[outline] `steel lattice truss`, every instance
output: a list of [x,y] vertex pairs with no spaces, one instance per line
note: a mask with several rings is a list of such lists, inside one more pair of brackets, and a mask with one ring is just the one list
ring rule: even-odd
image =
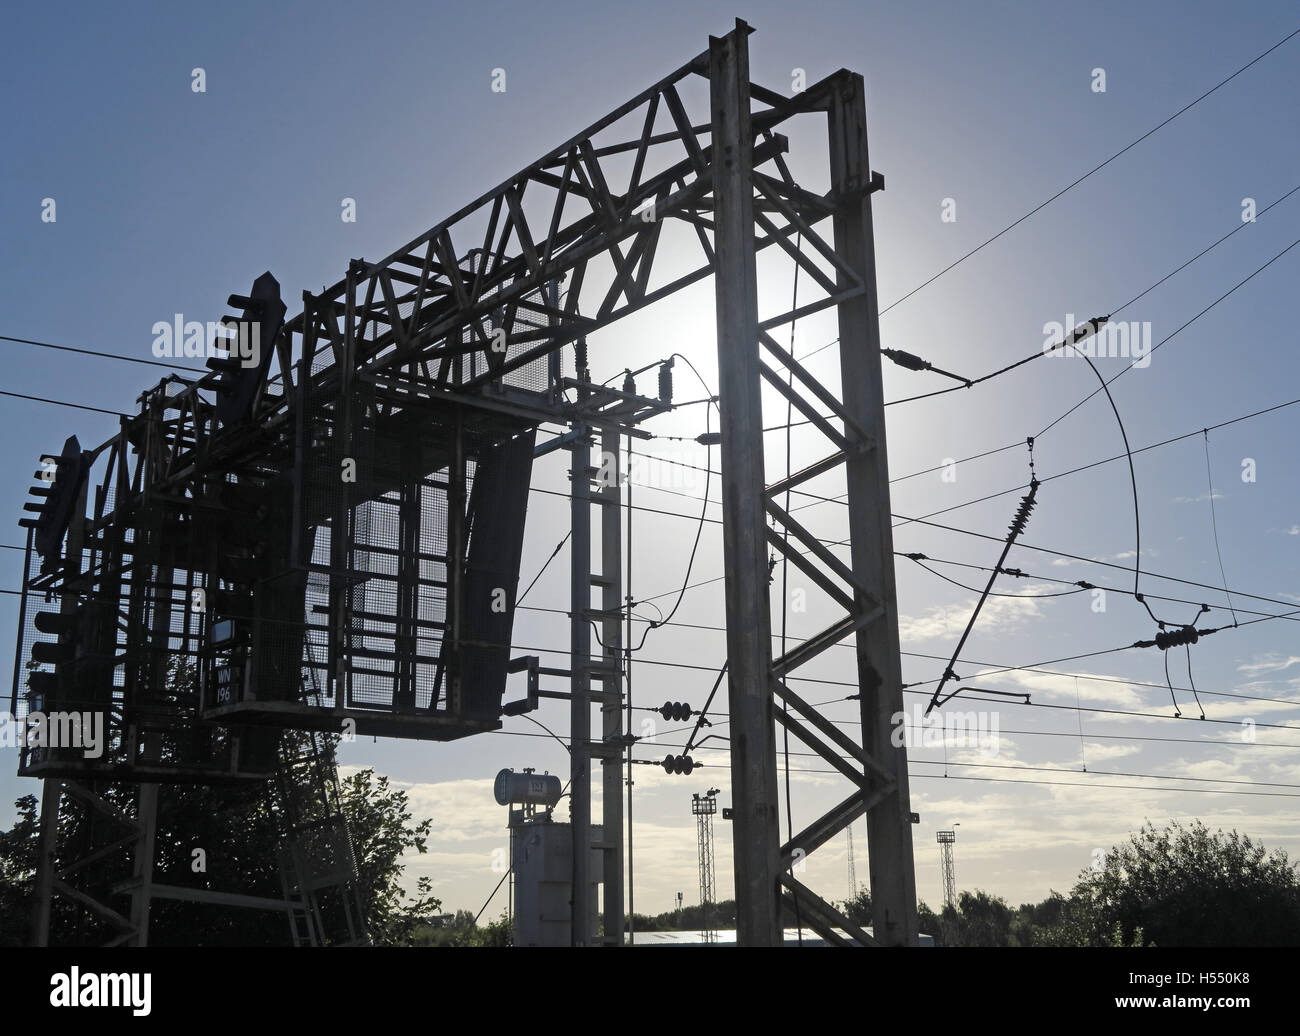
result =
[[[140,536],[159,501],[182,511],[200,506],[213,479],[265,483],[286,479],[293,496],[291,564],[305,570],[315,559],[310,527],[331,524],[324,571],[333,574],[357,566],[359,502],[400,499],[413,483],[443,475],[447,611],[442,637],[460,636],[466,581],[466,457],[552,420],[631,425],[655,404],[563,374],[562,348],[713,276],[717,311],[738,939],[749,944],[779,943],[781,900],[830,940],[915,945],[917,932],[905,750],[890,743],[890,718],[902,709],[870,197],[884,182],[869,171],[863,79],[843,69],[789,98],[749,82],[746,25],[737,29],[648,89],[379,262],[353,260],[343,281],[304,300],[277,338],[268,377],[245,423],[221,427],[207,398],[213,378],[160,386],[105,447],[113,474],[98,488],[89,538]],[[794,878],[793,863],[866,814],[875,922],[874,939]],[[387,471],[363,490],[312,503],[311,451],[336,459],[359,456],[404,423],[436,426],[457,446],[408,470]],[[783,843],[779,840],[775,729],[778,722],[837,769],[851,788],[840,804]],[[856,642],[862,737],[851,738],[790,687],[797,671],[851,636]],[[839,617],[780,657],[772,657],[768,553],[792,564]],[[824,443],[818,462],[770,485],[764,475],[763,390],[784,409],[787,401]],[[837,476],[847,484],[847,556],[837,553],[779,503],[786,491]],[[773,332],[820,312],[838,318],[840,385],[829,387],[796,360]],[[324,621],[327,675],[349,666],[356,595],[342,579],[330,586]],[[788,159],[796,123],[825,133],[826,151],[813,154],[830,171],[824,192],[799,186]],[[777,256],[802,279],[808,300],[789,310],[759,292],[757,257]],[[500,724],[492,717],[474,713],[451,737]],[[166,591],[178,605],[192,584],[167,576]],[[399,557],[421,549],[408,539],[394,548]],[[162,557],[163,570],[190,561]],[[289,724],[313,725],[304,712]]]

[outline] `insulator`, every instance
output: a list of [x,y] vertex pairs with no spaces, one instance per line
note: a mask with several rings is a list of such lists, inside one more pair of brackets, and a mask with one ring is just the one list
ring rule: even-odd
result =
[[660,402],[670,403],[672,399],[672,361],[665,361],[659,365],[658,378],[658,394]]
[[636,394],[636,383],[632,374],[629,370],[623,382],[622,391],[627,394],[632,395]]
[[1068,339],[1069,344],[1075,344],[1098,332],[1109,320],[1109,315],[1091,319],[1080,324],[1072,331]]
[[585,336],[577,339],[574,343],[575,357],[576,377],[580,380],[586,380],[586,373],[588,369],[588,361],[587,344]]
[[1194,644],[1199,640],[1199,631],[1193,626],[1188,625],[1174,630],[1157,632],[1154,643],[1162,650],[1167,650],[1173,647]]
[[922,371],[928,368],[929,364],[918,356],[901,350],[884,349],[880,351],[898,365],[914,371]]
[[1013,536],[1018,536],[1023,532],[1028,518],[1036,503],[1036,492],[1039,484],[1037,480],[1031,482],[1030,491],[1022,499],[1015,516],[1009,528],[1009,533]]

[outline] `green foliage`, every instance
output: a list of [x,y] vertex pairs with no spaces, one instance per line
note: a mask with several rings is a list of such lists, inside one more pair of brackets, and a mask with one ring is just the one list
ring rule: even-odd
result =
[[378,945],[412,945],[424,918],[439,911],[442,903],[431,894],[431,878],[420,877],[415,898],[408,899],[400,881],[405,867],[402,859],[407,852],[425,853],[432,820],[428,818],[412,827],[407,792],[391,789],[388,776],[376,777],[373,769],[364,769],[342,780],[342,807],[349,824],[372,940]]
[[483,929],[483,939],[480,945],[495,947],[508,947],[512,945],[512,927],[508,918],[503,915]]
[[[262,784],[227,787],[176,785],[165,787],[159,797],[154,874],[156,883],[280,899],[284,898],[277,858],[280,839],[278,820]],[[182,901],[155,899],[150,908],[150,944],[157,946],[211,945],[264,946],[284,945],[289,927],[283,915],[270,912],[224,908]],[[206,871],[196,871],[195,849],[203,849]]]
[[1300,877],[1284,851],[1269,852],[1238,832],[1212,832],[1199,820],[1187,827],[1176,822],[1161,831],[1148,823],[1126,843],[1111,850],[1098,870],[1081,872],[1059,931],[1075,945],[1243,946],[1295,946],[1300,925]]
[[[636,931],[701,931],[703,926],[703,915],[699,904],[684,904],[681,910],[671,910],[653,916],[637,914],[633,918]],[[715,930],[735,928],[736,922],[736,904],[734,900],[726,900],[718,903],[711,904],[709,912],[710,927]]]
[[1062,924],[1066,919],[1069,901],[1058,892],[1052,891],[1042,903],[1021,905],[1011,919],[1010,945],[1028,947],[1054,944],[1046,940],[1046,933]]
[[929,935],[934,938],[936,946],[944,945],[941,920],[924,901],[918,901],[918,926],[920,933]]
[[[154,879],[157,883],[275,898],[283,898],[277,853],[281,845],[281,824],[263,783],[235,787],[165,786],[159,799]],[[401,882],[407,852],[425,853],[431,819],[413,825],[406,794],[392,789],[387,778],[365,769],[343,782],[342,808],[350,827],[372,941],[377,945],[410,945],[425,918],[440,911],[441,902],[432,896],[430,878],[420,878],[414,898],[405,896]],[[201,945],[272,946],[287,944],[290,929],[282,913],[155,899],[151,907],[150,944],[160,946]],[[18,818],[11,830],[0,832],[0,945],[21,945],[28,942],[39,823],[33,795],[17,799]],[[105,941],[111,933],[92,916],[62,897],[55,897],[51,923],[52,945],[93,945]],[[125,857],[119,854],[92,870],[93,889],[123,913],[130,907],[125,899],[112,900],[111,885],[127,875]],[[100,795],[130,816],[134,812],[135,787],[130,785],[101,786]],[[75,845],[82,834],[83,814],[75,809],[61,812],[60,844]],[[194,849],[204,849],[206,871],[195,870]]]
[[30,894],[36,868],[38,824],[36,796],[28,795],[15,800],[18,817],[12,829],[0,833],[0,946],[21,946],[27,941],[24,926],[30,915],[31,900]]
[[866,886],[862,886],[855,897],[840,903],[839,908],[848,919],[863,928],[870,927],[872,923],[872,903],[870,890]]
[[978,890],[974,892],[963,892],[959,894],[957,908],[947,907],[941,919],[944,935],[945,945],[984,947],[1010,946],[1011,921],[1012,915],[1011,909],[1005,901],[986,892]]
[[473,914],[467,910],[459,910],[449,924],[439,927],[428,925],[422,926],[415,935],[412,945],[439,947],[508,947],[512,945],[512,924],[504,913],[495,920],[482,927],[477,926]]
[[1039,904],[1025,904],[1013,913],[1003,901],[984,892],[962,893],[956,908],[948,907],[938,919],[922,904],[921,930],[936,935],[937,946],[1063,946],[1116,948],[1139,946],[1295,946],[1300,928],[1300,876],[1283,851],[1269,852],[1238,832],[1212,832],[1200,821],[1186,827],[1176,822],[1163,830],[1147,824],[1127,842],[1112,849],[1099,869],[1083,871],[1068,897],[1054,891]]
[[[24,945],[30,940],[36,867],[40,827],[35,796],[27,795],[14,800],[18,816],[12,829],[0,833],[0,933],[0,945]],[[51,905],[50,944],[93,944],[108,939],[106,925],[85,908],[64,897],[57,897]],[[96,861],[82,872],[97,896],[106,897],[112,884],[130,877],[129,869],[121,858]],[[83,845],[90,832],[87,814],[82,811],[64,811],[60,818],[59,839],[66,845]],[[121,809],[128,798],[110,786],[95,789],[103,800]],[[117,904],[122,912],[129,910],[129,901]],[[118,837],[126,832],[118,829]]]

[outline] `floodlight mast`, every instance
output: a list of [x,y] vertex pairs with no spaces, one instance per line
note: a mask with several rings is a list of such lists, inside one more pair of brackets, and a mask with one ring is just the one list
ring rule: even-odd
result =
[[956,906],[955,864],[954,859],[955,829],[937,831],[936,840],[940,847],[943,894],[944,909]]

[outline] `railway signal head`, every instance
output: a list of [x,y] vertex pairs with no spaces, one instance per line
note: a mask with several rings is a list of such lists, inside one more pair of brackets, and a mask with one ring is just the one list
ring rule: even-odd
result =
[[76,437],[72,435],[66,441],[59,457],[43,457],[43,468],[34,474],[39,483],[31,488],[30,493],[38,500],[26,502],[23,509],[35,513],[37,517],[20,519],[20,526],[33,529],[35,550],[48,562],[57,560],[76,505],[88,474],[89,465]]
[[276,340],[283,326],[286,308],[280,294],[280,285],[269,271],[255,279],[249,296],[230,295],[227,304],[240,310],[240,316],[224,316],[222,323],[235,331],[235,336],[227,341],[228,356],[209,358],[207,365],[216,375],[216,413],[222,425],[236,424],[249,416],[258,391],[266,377]]

